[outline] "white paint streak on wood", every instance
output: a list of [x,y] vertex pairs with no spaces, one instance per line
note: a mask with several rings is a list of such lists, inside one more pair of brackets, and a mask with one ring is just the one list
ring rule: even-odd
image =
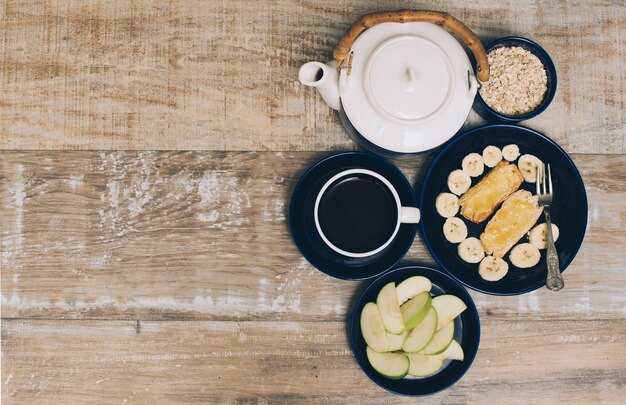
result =
[[14,376],[13,372],[11,372],[6,378],[6,379],[4,383],[6,385],[10,383]]
[[84,174],[79,174],[81,175],[70,175],[69,178],[68,183],[71,190],[71,191],[75,191],[76,189],[84,184]]
[[[254,300],[243,296],[234,290],[230,290],[224,295],[215,297],[208,295],[194,297],[192,301],[182,300],[164,296],[127,299],[121,300],[111,297],[101,297],[96,300],[88,301],[78,300],[70,303],[63,300],[53,301],[21,298],[18,294],[14,294],[9,297],[1,296],[1,302],[4,309],[25,310],[58,310],[70,312],[107,308],[117,311],[142,310],[155,310],[177,312],[192,312],[223,317],[244,316],[250,314],[261,315],[275,313],[298,313],[300,309],[300,294],[292,292],[282,293],[268,300],[264,297]],[[333,307],[326,307],[325,313],[338,312],[338,303]]]
[[539,305],[539,299],[537,291],[533,291],[533,292],[525,294],[519,295],[517,299],[518,299],[518,312],[523,313],[531,312],[536,313],[540,313],[541,309]]
[[251,207],[250,197],[246,191],[244,185],[239,184],[239,179],[235,176],[226,176],[218,171],[210,171],[204,173],[203,177],[198,181],[190,180],[191,184],[197,184],[197,192],[200,199],[202,209],[209,213],[201,212],[196,215],[200,221],[212,223],[211,228],[221,228],[219,229],[238,227],[247,222],[248,220],[243,214],[244,209]]
[[[107,308],[118,311],[141,310],[155,310],[178,312],[189,312],[227,317],[238,316],[244,316],[251,313],[260,315],[270,313],[300,313],[302,296],[299,290],[321,276],[318,272],[302,258],[299,263],[291,268],[285,273],[276,277],[279,282],[277,287],[269,282],[267,278],[261,278],[259,282],[258,295],[255,299],[241,289],[230,288],[224,295],[216,295],[206,289],[204,294],[195,296],[191,301],[164,296],[150,297],[121,298],[101,295],[98,299],[87,301],[80,299],[69,302],[62,300],[48,301],[50,300],[24,298],[15,293],[7,298],[3,293],[1,300],[4,309],[27,310],[31,309],[44,310],[54,309],[70,312],[79,312],[101,308]],[[343,314],[346,310],[345,305],[337,296],[331,301],[320,305],[320,313],[327,314]],[[101,266],[107,263],[96,263]]]
[[11,259],[20,254],[24,238],[23,231],[24,207],[26,197],[25,188],[26,188],[24,176],[24,165],[18,163],[13,174],[14,178],[12,185],[8,187],[6,191],[10,199],[12,196],[11,206],[5,207],[14,209],[14,221],[12,225],[12,232],[4,237],[2,244],[3,248],[2,257],[2,264],[8,265]]

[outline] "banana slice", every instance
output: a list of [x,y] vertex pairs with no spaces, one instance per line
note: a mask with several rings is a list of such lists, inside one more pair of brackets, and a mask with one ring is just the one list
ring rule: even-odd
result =
[[481,155],[477,153],[469,153],[462,161],[462,168],[465,173],[472,177],[476,177],[481,175],[484,171],[484,165],[483,160]]
[[[539,249],[547,249],[547,226],[545,222],[541,224],[537,225],[529,231],[529,242],[534,245]],[[552,223],[552,231],[554,242],[556,242],[559,236],[559,230],[558,226]]]
[[449,188],[451,192],[459,196],[466,192],[471,186],[471,179],[469,175],[462,170],[457,169],[451,172],[448,177],[447,183]]
[[452,217],[456,215],[459,209],[458,198],[456,195],[449,193],[440,193],[436,198],[435,204],[437,212],[443,217],[446,218]]
[[479,274],[484,280],[489,281],[497,281],[503,278],[508,272],[509,266],[507,262],[500,258],[497,258],[493,256],[487,256],[479,263]]
[[447,218],[443,226],[444,235],[447,240],[452,243],[459,243],[466,239],[468,234],[468,230],[466,225],[463,220],[457,217],[451,217]]
[[458,253],[462,260],[468,263],[479,263],[483,259],[485,255],[483,247],[479,239],[474,237],[470,237],[461,242],[458,247]]
[[523,243],[514,247],[511,251],[509,255],[510,260],[513,265],[519,268],[528,268],[536,265],[541,260],[541,255],[538,249],[534,244],[528,243]]
[[535,183],[536,181],[537,167],[543,164],[540,159],[533,155],[525,154],[520,157],[518,163],[518,167],[523,176],[525,181],[531,183]]
[[505,160],[513,162],[520,156],[519,147],[515,144],[510,144],[505,146],[502,150],[502,155]]
[[503,156],[501,150],[497,147],[492,145],[488,145],[483,151],[482,155],[482,159],[485,165],[491,168],[496,166],[501,161]]

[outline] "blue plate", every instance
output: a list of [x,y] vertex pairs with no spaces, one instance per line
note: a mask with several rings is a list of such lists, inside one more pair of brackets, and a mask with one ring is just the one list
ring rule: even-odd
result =
[[[438,270],[417,266],[409,266],[390,271],[372,282],[358,299],[352,314],[349,333],[350,341],[355,357],[360,366],[369,378],[383,388],[393,393],[411,396],[430,395],[450,387],[464,375],[471,365],[477,353],[480,339],[480,325],[478,313],[472,299],[464,287],[448,275]],[[433,296],[444,294],[453,294],[465,302],[467,308],[455,321],[455,332],[454,339],[459,342],[464,352],[464,361],[454,361],[446,360],[443,369],[433,375],[419,378],[408,376],[399,380],[390,379],[383,376],[373,369],[367,358],[366,351],[367,346],[362,336],[360,325],[360,315],[364,306],[369,302],[375,302],[379,292],[386,284],[393,281],[397,284],[412,276],[423,276],[429,278],[433,285],[431,292]]]
[[[465,285],[480,292],[497,295],[514,295],[533,291],[545,285],[547,272],[545,260],[545,250],[542,250],[542,258],[536,266],[528,269],[522,269],[512,266],[506,254],[504,259],[509,262],[509,272],[503,279],[493,282],[484,280],[478,275],[478,264],[469,264],[460,259],[457,252],[457,245],[448,242],[443,235],[442,229],[445,219],[438,215],[435,208],[435,197],[442,192],[448,192],[447,177],[452,170],[461,168],[461,160],[471,152],[481,153],[486,146],[493,145],[501,148],[509,144],[518,144],[521,154],[532,154],[551,166],[554,195],[551,210],[552,221],[559,227],[560,236],[556,243],[562,273],[574,258],[582,243],[587,225],[587,197],[582,179],[575,165],[566,153],[555,143],[544,135],[530,129],[514,125],[500,124],[480,127],[466,132],[454,139],[440,151],[431,164],[424,179],[420,192],[421,221],[423,237],[430,251],[438,263],[450,274]],[[488,220],[477,225],[463,219],[468,227],[468,236],[478,237],[483,230]],[[524,182],[521,187],[535,194],[535,184]],[[544,222],[543,214],[538,223]],[[473,179],[471,184],[476,184],[477,179]]]
[[314,219],[314,205],[317,194],[326,181],[339,172],[354,168],[363,168],[378,172],[389,180],[398,193],[403,206],[417,206],[415,194],[410,184],[399,170],[386,160],[372,154],[359,152],[346,152],[330,156],[314,164],[302,177],[294,190],[289,209],[289,224],[292,237],[298,249],[308,262],[321,271],[333,277],[349,280],[358,280],[371,278],[383,273],[402,259],[412,244],[418,229],[418,224],[401,224],[397,235],[389,246],[377,254],[364,258],[353,258],[344,256],[330,249],[322,240],[315,226]]

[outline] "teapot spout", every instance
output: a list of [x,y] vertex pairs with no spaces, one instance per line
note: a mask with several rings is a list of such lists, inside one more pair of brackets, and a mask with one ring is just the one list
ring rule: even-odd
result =
[[299,79],[301,83],[307,86],[316,87],[324,100],[329,106],[335,110],[339,110],[340,102],[338,87],[337,66],[334,61],[327,64],[324,64],[320,62],[308,62],[301,67],[299,73]]

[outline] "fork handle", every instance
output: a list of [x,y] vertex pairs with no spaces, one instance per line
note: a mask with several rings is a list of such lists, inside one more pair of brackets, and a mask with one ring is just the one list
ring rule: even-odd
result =
[[546,287],[552,291],[560,291],[564,286],[564,281],[560,271],[559,261],[558,256],[554,242],[552,231],[550,214],[548,209],[544,207],[544,213],[546,221],[547,233],[547,252],[546,256],[547,264],[547,274]]

